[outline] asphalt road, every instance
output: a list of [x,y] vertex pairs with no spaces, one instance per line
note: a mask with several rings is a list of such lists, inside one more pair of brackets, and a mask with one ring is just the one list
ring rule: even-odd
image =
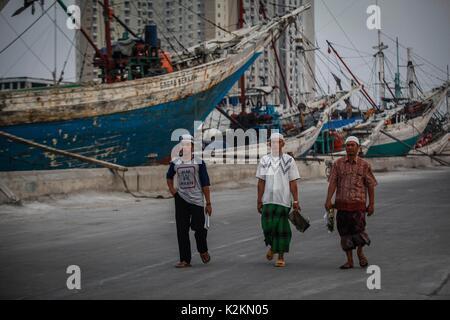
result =
[[[450,299],[450,169],[431,169],[376,174],[379,182],[376,192],[376,213],[368,219],[368,232],[373,244],[366,251],[370,264],[379,266],[381,271],[381,289],[369,290],[366,284],[369,274],[359,268],[344,271],[337,269],[344,261],[337,233],[327,233],[323,220],[323,204],[327,186],[325,180],[301,181],[300,200],[303,211],[312,220],[312,227],[303,235],[294,230],[290,253],[286,255],[287,266],[283,269],[273,267],[273,263],[265,260],[265,248],[260,227],[260,217],[255,208],[257,190],[247,184],[238,188],[213,190],[213,214],[208,238],[212,262],[204,266],[196,252],[193,256],[193,268],[180,270],[174,268],[178,255],[174,219],[173,199],[135,199],[125,194],[86,194],[42,202],[30,202],[21,207],[0,206],[0,299],[325,299]],[[69,290],[66,285],[68,265],[78,265],[81,270],[81,290]],[[192,248],[196,247],[191,233]]]

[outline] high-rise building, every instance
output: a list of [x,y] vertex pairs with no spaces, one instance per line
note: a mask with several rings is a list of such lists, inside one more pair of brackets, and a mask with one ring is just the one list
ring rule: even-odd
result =
[[[274,0],[270,1],[250,0],[244,0],[244,21],[249,25],[253,25],[265,19],[260,9],[260,2],[264,4],[266,11],[266,16],[270,18],[283,15],[289,11],[299,7],[307,3],[311,3],[311,9],[297,17],[296,23],[289,26],[276,43],[275,47],[280,61],[281,68],[278,67],[274,51],[274,49],[270,46],[266,49],[262,57],[255,62],[246,74],[247,86],[254,87],[271,85],[278,88],[278,94],[279,100],[274,103],[281,103],[285,108],[289,107],[289,103],[284,86],[283,75],[286,82],[287,89],[292,99],[294,105],[307,101],[314,96],[314,84],[312,79],[311,70],[315,69],[314,51],[310,51],[314,46],[314,15],[313,0]],[[306,37],[312,42],[312,44],[306,43]]]
[[[275,47],[280,61],[281,69],[278,67],[274,50],[271,46],[267,47],[260,58],[253,64],[245,74],[245,84],[246,88],[270,86],[277,88],[272,98],[274,104],[281,104],[286,108],[290,106],[283,83],[283,75],[286,81],[286,85],[292,99],[294,106],[301,102],[307,101],[314,97],[314,87],[313,73],[315,69],[314,46],[314,0],[242,0],[244,27],[248,27],[265,21],[261,4],[265,7],[265,12],[268,19],[285,14],[289,11],[310,2],[311,8],[297,18],[297,22],[286,29],[284,33],[276,43]],[[208,20],[214,21],[217,27],[207,27],[205,34],[207,39],[224,36],[225,32],[221,29],[232,31],[238,28],[240,12],[240,0],[209,0],[205,6],[205,13]],[[239,90],[239,83],[233,87],[231,92],[236,95]]]

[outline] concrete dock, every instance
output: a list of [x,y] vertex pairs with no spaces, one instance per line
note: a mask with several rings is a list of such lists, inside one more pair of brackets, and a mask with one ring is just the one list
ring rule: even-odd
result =
[[[376,210],[374,216],[368,218],[368,232],[373,244],[365,250],[371,264],[381,268],[381,289],[369,290],[365,284],[370,275],[360,268],[344,271],[337,269],[344,261],[337,233],[328,233],[323,222],[323,205],[327,184],[323,177],[300,182],[300,201],[304,214],[310,217],[313,225],[303,235],[294,230],[290,253],[286,255],[287,266],[283,269],[273,268],[273,263],[265,260],[265,248],[260,227],[260,216],[256,210],[256,192],[254,179],[242,181],[231,188],[226,186],[213,188],[213,214],[208,238],[212,262],[203,266],[197,252],[193,254],[193,268],[180,270],[173,267],[178,257],[175,228],[173,199],[138,199],[121,192],[99,193],[92,192],[48,199],[44,202],[29,201],[20,206],[0,205],[0,299],[317,299],[450,299],[450,170],[446,167],[375,173],[379,183],[376,192]],[[81,290],[69,290],[66,286],[66,267],[77,264],[81,269]],[[191,233],[192,248],[196,247]]]

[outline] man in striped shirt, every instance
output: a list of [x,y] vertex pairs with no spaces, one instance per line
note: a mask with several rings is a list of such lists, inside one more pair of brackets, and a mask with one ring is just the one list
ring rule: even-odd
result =
[[[365,217],[366,211],[370,217],[374,212],[375,187],[377,182],[372,172],[370,164],[366,161],[358,157],[358,152],[360,147],[359,138],[350,135],[345,142],[347,156],[339,159],[333,164],[330,175],[328,191],[325,206],[326,210],[333,209],[332,198],[336,191],[335,204],[337,211],[336,223],[337,221],[337,228],[341,238],[341,247],[345,251],[347,259],[346,263],[339,268],[344,269],[349,269],[353,268],[353,250],[357,248],[357,253],[361,267],[368,267],[368,262],[363,252],[363,246],[370,245],[370,240],[365,229],[366,224]],[[367,195],[368,194],[369,202],[367,206]]]

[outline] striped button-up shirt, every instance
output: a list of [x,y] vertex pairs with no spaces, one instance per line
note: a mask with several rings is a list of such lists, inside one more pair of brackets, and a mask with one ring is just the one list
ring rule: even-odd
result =
[[377,181],[372,172],[370,164],[366,161],[358,157],[352,161],[347,157],[344,157],[339,159],[333,164],[330,176],[330,183],[334,182],[337,186],[336,197],[336,209],[344,211],[366,211],[367,192],[367,188],[371,186],[375,187],[377,185]]

